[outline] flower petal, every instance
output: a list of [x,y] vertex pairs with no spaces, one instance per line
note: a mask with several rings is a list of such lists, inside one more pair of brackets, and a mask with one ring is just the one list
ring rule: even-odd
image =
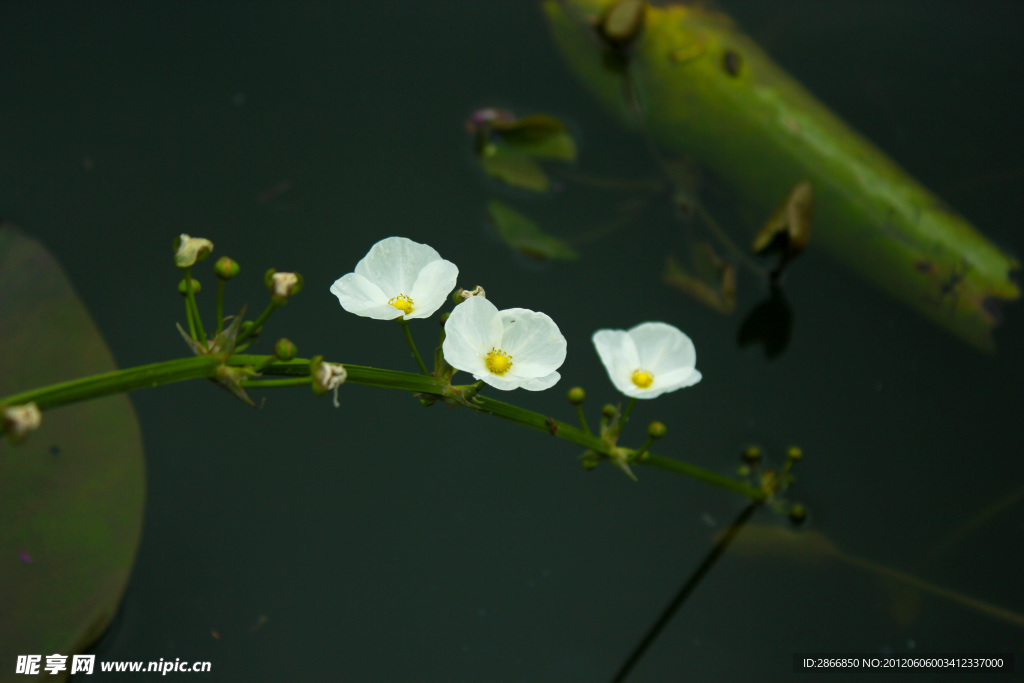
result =
[[535,378],[546,377],[565,362],[567,346],[566,340],[553,320],[546,314],[525,309],[514,308],[501,311],[498,314],[503,330],[500,348],[513,357],[513,364],[510,372],[522,378]]
[[633,392],[642,391],[632,383],[631,378],[633,372],[640,367],[639,357],[635,343],[627,331],[604,329],[595,332],[592,339],[598,354],[612,382],[619,391],[629,396],[636,396]]
[[652,372],[657,380],[660,374],[683,368],[694,368],[696,363],[695,347],[689,337],[673,326],[660,322],[647,322],[630,329],[628,333],[635,343],[639,358],[639,366]]
[[670,392],[682,388],[694,385],[702,379],[702,375],[699,370],[688,368],[681,368],[655,377],[655,384],[650,388],[659,390],[660,393]]
[[502,330],[497,308],[489,301],[481,297],[473,297],[456,306],[445,324],[445,340],[442,346],[442,351],[447,362],[455,368],[472,374],[479,379],[486,379],[483,375],[491,375],[485,364],[486,355],[490,349],[500,343]]
[[533,378],[529,379],[522,384],[521,388],[531,391],[535,391],[546,390],[558,382],[560,378],[560,374],[557,372],[552,372],[552,373],[543,377]]
[[401,316],[401,311],[387,304],[387,298],[381,288],[363,276],[356,273],[349,273],[335,281],[329,290],[336,295],[342,307],[348,312],[365,317],[377,319],[393,319]]
[[404,237],[390,237],[376,243],[362,260],[355,266],[355,271],[380,287],[389,299],[401,294],[408,295],[419,273],[429,263],[442,259],[436,250],[427,245],[421,244]]
[[507,391],[513,390],[522,387],[521,379],[507,376],[500,376],[492,374],[485,368],[482,374],[473,374],[475,379],[480,380],[493,387],[500,390]]
[[406,294],[413,300],[414,306],[412,312],[405,317],[409,319],[430,317],[434,313],[445,303],[449,294],[455,287],[459,272],[456,265],[444,259],[439,259],[424,266]]

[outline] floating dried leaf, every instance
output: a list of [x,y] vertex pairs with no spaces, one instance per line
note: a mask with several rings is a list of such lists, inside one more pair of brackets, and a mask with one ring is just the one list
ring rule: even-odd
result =
[[709,242],[700,242],[691,249],[692,271],[682,266],[671,255],[667,256],[665,269],[662,277],[665,283],[682,291],[706,306],[723,314],[729,314],[735,309],[736,293],[736,278],[734,265],[719,258]]

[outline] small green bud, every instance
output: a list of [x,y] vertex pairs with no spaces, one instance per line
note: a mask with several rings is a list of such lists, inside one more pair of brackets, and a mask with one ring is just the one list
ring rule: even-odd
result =
[[792,505],[789,510],[789,517],[792,523],[797,524],[803,523],[806,519],[807,515],[807,511],[804,505],[798,503]]
[[252,333],[250,332],[255,324],[255,321],[246,321],[241,324],[240,330],[240,334],[248,337],[252,336],[253,337],[258,336],[259,332]]
[[618,414],[618,410],[615,405],[610,404],[606,404],[602,409],[602,416],[608,419],[614,419]]
[[237,262],[227,256],[219,258],[214,265],[214,271],[217,277],[223,280],[229,280],[238,275],[240,268]]
[[293,360],[297,353],[297,346],[287,338],[281,338],[276,343],[274,349],[274,356],[280,360],[285,361]]
[[573,405],[581,405],[584,401],[586,397],[585,391],[580,387],[577,386],[570,389],[567,394],[568,401]]
[[588,451],[580,457],[581,464],[585,470],[589,471],[594,469],[599,465],[601,457],[593,451]]
[[648,436],[653,439],[657,439],[661,438],[666,434],[667,428],[663,423],[656,421],[649,423],[648,430]]
[[[193,294],[198,294],[201,290],[201,283],[194,278],[190,279]],[[187,291],[187,281],[183,279],[180,283],[179,281],[178,290],[181,295],[186,296],[188,292]]]
[[441,327],[444,327],[446,323],[450,316],[450,312],[445,312],[440,316],[439,320]]
[[610,44],[616,47],[622,47],[632,42],[643,25],[647,4],[645,0],[617,0],[619,1],[610,3],[598,23],[599,34]]
[[746,465],[740,465],[736,471],[738,476],[742,477],[746,477],[750,476],[751,472],[750,467]]
[[799,461],[803,459],[803,453],[801,448],[797,446],[793,446],[788,449],[787,454],[788,459],[792,461]]
[[751,464],[756,464],[761,460],[762,454],[761,449],[757,446],[750,446],[744,450],[741,456],[744,461]]

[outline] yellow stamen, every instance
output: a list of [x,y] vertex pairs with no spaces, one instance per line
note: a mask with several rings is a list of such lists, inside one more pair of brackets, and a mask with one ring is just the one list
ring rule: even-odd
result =
[[649,388],[653,382],[654,377],[652,373],[642,369],[636,369],[631,376],[631,381],[639,388],[644,389]]
[[391,299],[388,303],[405,314],[409,314],[413,309],[413,302],[411,298],[403,294],[399,294],[399,295]]
[[486,357],[485,364],[488,370],[494,374],[499,375],[503,375],[512,367],[512,356],[505,353],[503,351],[492,348]]

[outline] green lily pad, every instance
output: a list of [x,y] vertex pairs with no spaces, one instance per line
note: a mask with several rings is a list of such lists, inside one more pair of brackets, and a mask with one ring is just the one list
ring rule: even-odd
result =
[[[103,632],[113,616],[125,588],[139,542],[145,495],[144,457],[139,425],[129,399],[123,394],[45,412],[40,428],[18,446],[0,439],[0,583],[3,587],[3,619],[0,623],[0,666],[13,673],[17,654],[77,654],[89,647]],[[0,346],[0,397],[43,385],[116,369],[112,355],[58,263],[43,246],[6,223],[0,226]],[[68,672],[55,676],[40,672],[48,680],[62,680]]]
[[498,234],[507,245],[525,255],[533,258],[549,260],[575,260],[579,255],[566,242],[546,234],[536,223],[501,202],[493,200],[488,205],[488,212],[491,223]]

